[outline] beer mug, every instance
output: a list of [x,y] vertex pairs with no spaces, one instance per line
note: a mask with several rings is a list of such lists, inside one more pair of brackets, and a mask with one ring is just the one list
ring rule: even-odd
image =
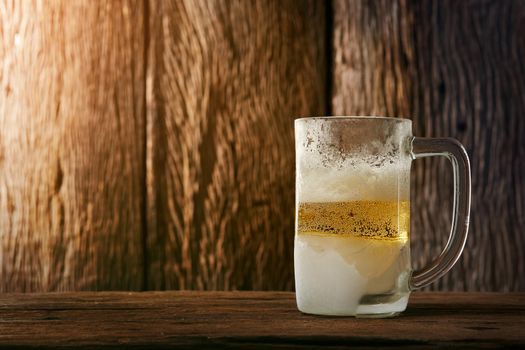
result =
[[[386,117],[316,117],[297,119],[295,123],[296,161],[296,212],[294,254],[296,297],[298,309],[305,313],[324,315],[348,315],[362,317],[389,317],[404,311],[411,291],[427,285],[442,276],[455,264],[462,252],[467,238],[470,206],[470,167],[467,153],[459,142],[450,138],[426,138],[412,137],[412,120]],[[418,271],[412,270],[410,260],[410,172],[412,160],[429,156],[443,156],[451,160],[454,180],[454,200],[451,232],[443,252],[428,266]]]

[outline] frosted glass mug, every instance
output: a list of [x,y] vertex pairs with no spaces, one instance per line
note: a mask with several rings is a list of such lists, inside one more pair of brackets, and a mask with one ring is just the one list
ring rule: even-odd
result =
[[[295,120],[296,163],[296,214],[294,256],[296,299],[299,310],[306,313],[326,315],[347,315],[365,317],[389,317],[404,311],[411,291],[429,284],[446,273],[455,264],[462,252],[467,238],[470,206],[470,166],[466,151],[458,141],[448,138],[421,138],[412,136],[412,123],[409,119],[378,117],[314,117]],[[428,156],[443,156],[451,160],[454,185],[454,202],[451,228],[448,242],[442,252],[428,267],[415,271],[411,268],[410,255],[410,170],[412,160]]]

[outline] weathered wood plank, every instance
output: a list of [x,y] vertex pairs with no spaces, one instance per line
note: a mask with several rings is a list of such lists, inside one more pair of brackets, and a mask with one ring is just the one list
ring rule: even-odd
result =
[[178,346],[193,348],[207,347],[262,348],[307,348],[324,346],[381,348],[390,347],[441,348],[453,345],[478,348],[525,344],[525,294],[469,293],[415,293],[411,298],[407,311],[394,319],[360,319],[340,317],[320,317],[302,314],[296,309],[294,294],[287,292],[153,292],[135,293],[107,292],[85,293],[46,294],[0,294],[0,347],[24,346],[85,348],[94,347],[142,346],[149,348],[163,348]]
[[104,2],[80,1],[0,1],[0,291],[39,291],[117,289],[139,289],[143,287],[142,226],[142,206],[145,160],[144,156],[145,100],[143,1],[124,0]]
[[294,156],[293,147],[293,119],[298,115],[321,114],[325,106],[325,6],[322,1],[289,1],[243,2],[219,1],[151,1],[149,11],[148,100],[148,217],[149,287],[155,289],[291,289],[293,285]]
[[[334,4],[333,72],[333,90],[332,103],[334,114],[404,116],[414,120],[414,133],[419,136],[448,136],[457,138],[465,145],[471,158],[473,185],[470,235],[463,256],[453,270],[429,289],[484,291],[525,291],[525,285],[525,200],[525,163],[519,160],[525,157],[525,65],[523,59],[525,52],[525,1],[381,1],[337,0]],[[451,200],[451,176],[448,164],[441,160],[415,161],[413,173],[412,210],[412,247],[416,266],[421,266],[437,255],[445,244],[450,224]]]

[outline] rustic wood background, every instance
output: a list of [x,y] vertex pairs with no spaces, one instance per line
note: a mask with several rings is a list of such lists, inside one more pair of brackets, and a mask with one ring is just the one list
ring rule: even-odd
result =
[[[465,145],[471,159],[472,175],[472,207],[469,237],[463,256],[450,273],[429,288],[438,290],[501,291],[525,290],[525,162],[525,119],[525,2],[521,1],[380,1],[336,1],[334,10],[333,83],[332,105],[334,114],[366,114],[411,117],[415,135],[433,137],[448,136],[456,138]],[[426,159],[414,162],[412,184],[412,253],[415,266],[421,266],[439,253],[447,239],[452,205],[451,172],[449,165],[443,160]]]
[[143,247],[144,221],[142,217],[144,203],[145,123],[144,113],[145,69],[142,58],[136,54],[144,51],[144,5],[142,1],[99,2],[83,1],[0,1],[0,285],[0,290],[17,291],[106,289],[140,289],[143,285]]
[[325,104],[325,10],[320,2],[315,0],[301,1],[196,1],[152,1],[148,10],[149,38],[147,81],[147,254],[147,289],[289,289],[293,287],[292,261],[294,222],[294,180],[293,119],[299,115],[324,113]]
[[[417,136],[453,136],[465,144],[471,157],[473,176],[472,224],[466,250],[457,266],[429,290],[525,291],[525,164],[525,120],[525,1],[362,1],[354,0],[314,1],[197,1],[127,0],[96,2],[86,0],[26,1],[0,0],[0,291],[21,291],[187,289],[293,289],[293,229],[294,181],[293,118],[306,115],[355,114],[411,117]],[[418,267],[439,253],[446,240],[451,208],[451,172],[444,161],[415,161],[413,173],[413,260]]]

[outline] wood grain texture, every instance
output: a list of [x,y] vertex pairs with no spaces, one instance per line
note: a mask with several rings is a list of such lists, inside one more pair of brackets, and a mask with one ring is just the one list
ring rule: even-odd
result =
[[464,348],[492,348],[525,345],[525,294],[471,293],[415,293],[411,298],[406,312],[393,319],[358,319],[346,317],[321,317],[303,314],[296,309],[294,293],[284,292],[179,292],[122,293],[116,292],[45,294],[0,294],[0,348],[25,347],[52,348],[97,348],[134,347],[151,349],[180,347],[185,348],[322,348],[406,348],[427,349],[457,347]]
[[142,229],[142,206],[145,160],[144,156],[145,114],[144,66],[141,58],[144,51],[143,1],[4,1],[0,2],[0,291],[38,291],[120,289],[141,289],[143,284]]
[[[524,219],[525,197],[525,164],[521,160],[525,154],[525,120],[525,66],[523,59],[525,52],[525,3],[521,1],[375,1],[337,0],[334,4],[333,70],[333,88],[332,105],[334,114],[404,116],[414,120],[414,135],[431,137],[446,136],[457,138],[465,145],[471,158],[473,180],[471,222],[469,237],[463,256],[453,270],[428,289],[483,291],[525,291],[525,224]],[[412,201],[412,251],[416,266],[421,266],[437,255],[445,245],[450,225],[451,199],[451,170],[443,160],[428,160],[414,162]]]
[[218,1],[153,1],[149,3],[149,45],[147,81],[148,111],[147,183],[148,201],[148,287],[154,289],[291,289],[293,285],[294,179],[293,124],[294,116],[322,114],[325,103],[325,9],[322,1],[289,1],[244,2]]

